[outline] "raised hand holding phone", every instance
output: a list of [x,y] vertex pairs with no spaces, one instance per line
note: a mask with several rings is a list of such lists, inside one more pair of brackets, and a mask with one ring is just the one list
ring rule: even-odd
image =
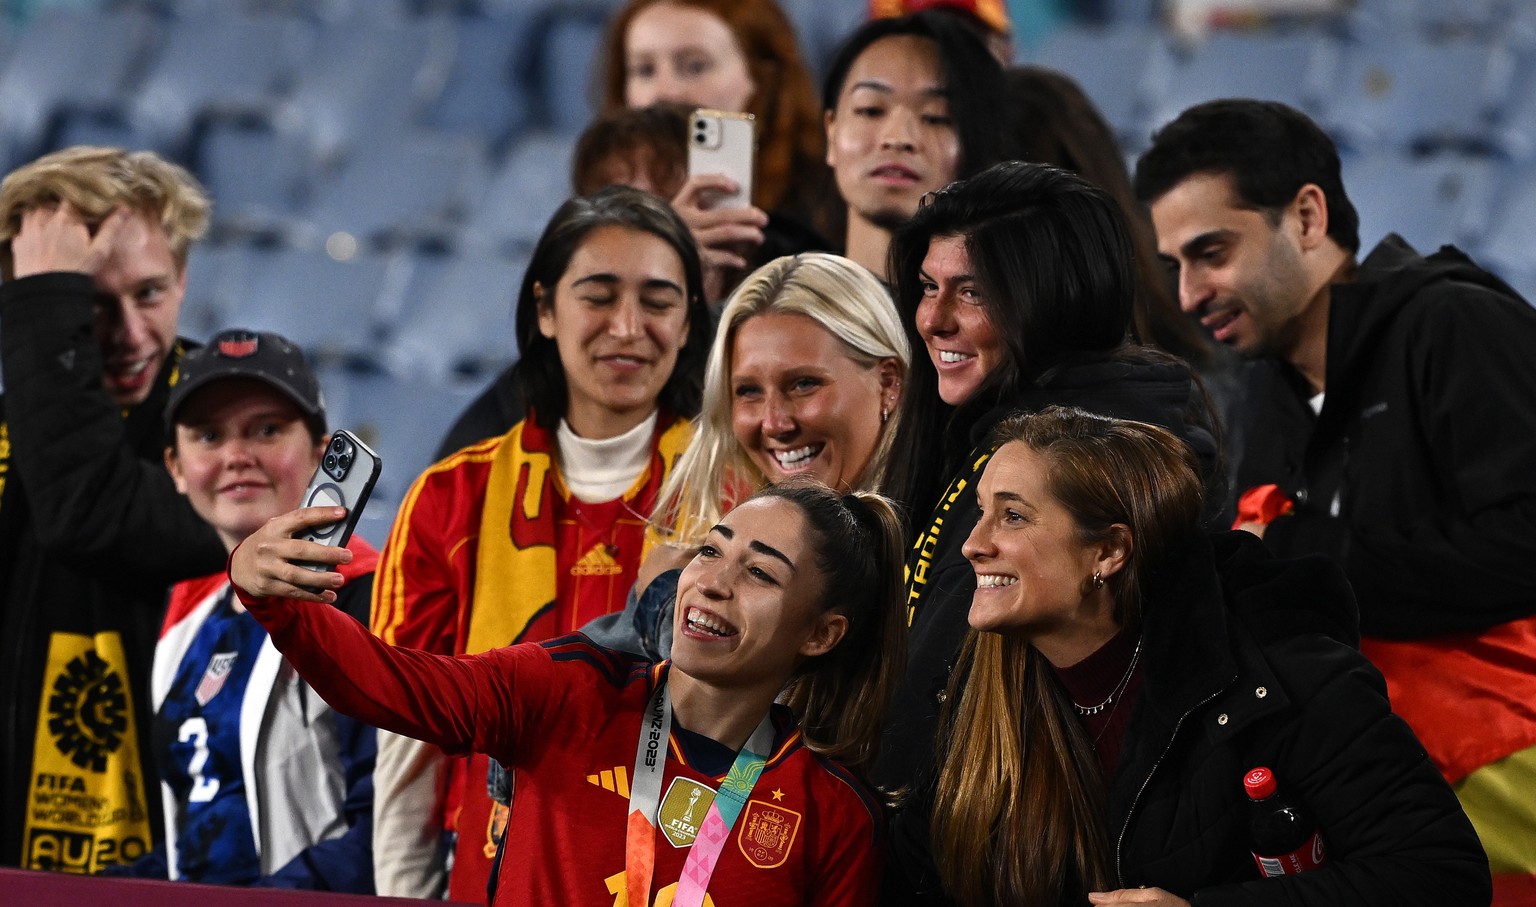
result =
[[[346,507],[346,516],[341,520],[305,528],[298,537],[303,540],[327,546],[344,547],[351,535],[381,472],[382,462],[378,455],[353,433],[340,429],[333,434],[302,500],[302,507]],[[300,562],[299,566],[318,571],[327,569],[323,563]]]
[[688,179],[670,203],[693,234],[705,266],[705,293],[711,302],[725,296],[726,271],[747,269],[751,253],[762,244],[768,215],[751,204],[755,150],[755,124],[751,115],[699,108],[690,116],[688,139],[689,156]]

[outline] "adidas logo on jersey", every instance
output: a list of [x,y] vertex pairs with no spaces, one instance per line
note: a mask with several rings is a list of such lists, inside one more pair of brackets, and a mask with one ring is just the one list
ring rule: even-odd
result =
[[594,546],[573,565],[570,572],[574,576],[607,576],[616,575],[622,572],[622,568],[614,559],[607,545],[599,544]]
[[623,766],[617,766],[611,770],[604,770],[596,774],[591,774],[586,777],[587,782],[615,793],[626,799],[630,797],[628,770]]

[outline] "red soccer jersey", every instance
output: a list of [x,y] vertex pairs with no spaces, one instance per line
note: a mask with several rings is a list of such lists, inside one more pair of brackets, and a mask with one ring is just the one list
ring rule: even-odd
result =
[[[453,659],[389,647],[330,607],[278,601],[247,601],[251,611],[267,626],[275,644],[336,709],[370,723],[434,743],[451,752],[480,751],[500,760],[516,772],[514,801],[494,904],[551,903],[610,907],[625,904],[625,837],[629,785],[643,713],[666,664],[650,665],[572,637],[542,645],[525,644]],[[789,715],[779,713],[774,751],[723,848],[705,905],[864,905],[873,903],[879,886],[878,810],[862,787],[837,766],[805,749]],[[670,904],[688,850],[673,840],[685,836],[705,812],[690,800],[699,786],[715,791],[722,777],[705,774],[690,764],[674,733],[666,762],[656,843],[651,907]]]
[[[591,620],[621,608],[642,560],[647,518],[662,480],[664,462],[679,451],[678,421],[663,413],[659,418],[649,467],[625,495],[608,502],[588,503],[570,497],[561,480],[537,480],[519,491],[518,524],[506,531],[516,545],[554,547],[555,573],[545,581],[508,568],[500,591],[525,605],[514,620],[504,598],[486,605],[475,600],[485,541],[481,536],[498,458],[514,449],[533,451],[547,459],[553,455],[553,437],[534,423],[522,422],[513,433],[476,443],[431,466],[415,482],[403,502],[379,564],[374,589],[373,630],[387,642],[441,654],[457,654],[520,641],[540,641],[572,633]],[[488,880],[495,822],[485,790],[487,760],[477,756],[453,762],[444,814],[421,819],[459,832],[450,896],[476,899]],[[489,612],[501,615],[500,634],[476,642],[475,623]],[[381,799],[402,796],[400,789],[380,787]],[[516,482],[527,477],[504,473],[499,481]]]

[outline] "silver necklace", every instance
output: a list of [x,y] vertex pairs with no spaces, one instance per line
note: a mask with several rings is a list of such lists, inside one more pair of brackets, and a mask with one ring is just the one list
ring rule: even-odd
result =
[[1084,706],[1073,701],[1073,706],[1079,716],[1089,716],[1098,714],[1111,705],[1126,687],[1138,661],[1142,640],[1138,639],[1131,661],[1124,675],[1116,685],[1106,699],[1094,706]]

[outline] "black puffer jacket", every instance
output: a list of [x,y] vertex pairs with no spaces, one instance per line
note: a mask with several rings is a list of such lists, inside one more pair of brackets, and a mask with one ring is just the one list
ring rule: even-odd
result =
[[910,623],[907,669],[893,699],[872,781],[889,790],[908,788],[930,776],[935,756],[934,741],[943,694],[968,626],[967,617],[975,587],[974,571],[960,549],[978,519],[975,485],[991,452],[983,445],[995,425],[1014,412],[1033,412],[1051,405],[1075,406],[1094,413],[1158,424],[1184,439],[1199,455],[1209,497],[1217,508],[1226,486],[1220,475],[1217,444],[1209,428],[1211,416],[1188,368],[1179,362],[1119,356],[1082,362],[1058,369],[1024,392],[980,417],[967,436],[944,440],[948,449],[963,445],[958,454],[946,449],[945,460],[961,464],[948,493],[929,519],[916,525],[920,535],[908,559]]
[[[1382,678],[1354,648],[1358,640],[1353,600],[1341,571],[1321,557],[1278,560],[1247,532],[1214,536],[1214,549],[1198,544],[1172,580],[1151,593],[1145,607],[1145,683],[1132,717],[1110,797],[1111,827],[1117,829],[1115,870],[1122,886],[1160,886],[1200,904],[1487,905],[1492,895],[1487,863],[1473,828],[1410,729],[1391,712]],[[1269,766],[1293,797],[1311,809],[1323,831],[1330,862],[1324,870],[1278,880],[1260,880],[1247,846],[1248,804],[1240,781],[1247,769]]]
[[[1456,799],[1407,726],[1390,711],[1382,678],[1353,647],[1358,640],[1352,596],[1340,571],[1324,558],[1276,559],[1251,534],[1234,532],[1196,540],[1177,569],[1152,587],[1144,607],[1144,684],[1135,704],[1109,798],[1115,876],[1120,887],[1161,887],[1202,907],[1233,905],[1487,905],[1492,897],[1487,859]],[[1280,879],[1261,879],[1247,846],[1248,802],[1240,781],[1249,768],[1269,766],[1291,798],[1309,807],[1321,826],[1329,863],[1320,870]],[[886,903],[942,904],[928,854],[924,815],[894,816]]]

